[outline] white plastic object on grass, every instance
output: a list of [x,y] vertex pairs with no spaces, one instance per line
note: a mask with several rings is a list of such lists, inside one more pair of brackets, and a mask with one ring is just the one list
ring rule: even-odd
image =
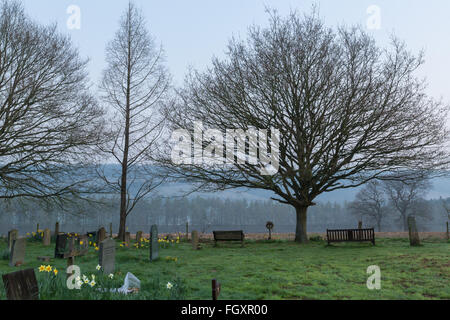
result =
[[124,281],[124,285],[120,288],[118,289],[111,289],[111,292],[116,292],[126,294],[134,292],[140,289],[140,280],[135,276],[132,273],[128,272],[126,276]]

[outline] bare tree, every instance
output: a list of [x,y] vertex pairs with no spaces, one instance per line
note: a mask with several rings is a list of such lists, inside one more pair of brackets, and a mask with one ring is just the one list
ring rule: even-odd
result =
[[354,201],[349,204],[349,208],[354,215],[361,217],[367,217],[375,221],[377,225],[378,231],[381,232],[381,227],[383,218],[387,216],[389,212],[386,207],[386,198],[382,184],[376,180],[372,180],[360,191],[357,194]]
[[107,45],[107,57],[108,67],[104,73],[101,85],[104,101],[116,111],[112,118],[111,141],[104,149],[120,167],[120,173],[115,177],[103,171],[102,176],[112,190],[119,193],[121,197],[120,213],[119,238],[124,240],[126,228],[126,219],[140,200],[162,183],[163,179],[155,178],[150,165],[151,155],[163,131],[164,118],[159,111],[162,102],[166,97],[170,84],[170,75],[164,65],[164,53],[162,47],[157,47],[145,26],[145,20],[141,12],[130,2],[127,9],[120,22],[120,27],[113,40]]
[[430,211],[431,209],[424,199],[424,197],[431,187],[431,184],[428,178],[421,176],[416,176],[416,179],[410,179],[407,181],[395,180],[389,180],[384,182],[384,188],[389,200],[400,216],[400,221],[404,231],[408,231],[408,224],[407,220],[410,215],[426,219],[430,219]]
[[[217,190],[245,187],[274,191],[274,200],[291,205],[297,210],[296,242],[307,243],[307,211],[319,194],[339,189],[356,187],[387,174],[393,170],[443,168],[448,162],[448,155],[441,147],[449,135],[444,126],[448,108],[425,94],[423,82],[414,77],[414,72],[422,63],[422,55],[415,56],[408,52],[404,44],[394,38],[391,50],[377,47],[374,40],[360,28],[340,28],[336,31],[325,27],[315,13],[304,17],[294,13],[283,19],[274,11],[268,28],[250,27],[247,41],[231,39],[224,59],[214,58],[211,67],[204,72],[192,71],[179,95],[179,102],[168,107],[172,129],[192,129],[194,121],[202,122],[205,128],[200,135],[208,128],[223,130],[234,127],[247,131],[252,128],[267,129],[274,128],[268,140],[263,134],[256,146],[269,143],[279,150],[279,171],[273,175],[261,174],[261,168],[267,164],[259,159],[256,164],[234,157],[234,161],[212,165],[188,161],[181,163],[167,158],[163,160],[172,176],[199,183],[204,190]],[[203,148],[214,141],[204,136]],[[258,154],[260,159],[269,149],[260,148]],[[248,157],[252,147],[246,142],[245,151]],[[280,134],[279,146],[276,146],[276,129]],[[225,151],[234,153],[233,146]]]
[[95,159],[93,151],[101,139],[103,130],[102,111],[89,91],[89,85],[86,69],[87,61],[80,59],[79,53],[69,38],[58,33],[56,25],[42,26],[32,21],[24,12],[22,5],[15,1],[2,1],[0,9],[0,198],[7,199],[26,197],[41,200],[48,204],[60,204],[64,201],[92,191],[92,170]]

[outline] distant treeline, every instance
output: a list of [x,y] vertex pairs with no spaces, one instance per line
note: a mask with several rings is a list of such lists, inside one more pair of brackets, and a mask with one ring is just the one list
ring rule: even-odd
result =
[[[264,201],[233,200],[218,198],[165,198],[158,197],[144,200],[138,204],[135,210],[129,217],[127,225],[129,231],[134,233],[139,230],[147,232],[152,224],[157,224],[161,232],[185,232],[188,221],[190,231],[195,229],[201,232],[210,232],[215,229],[241,229],[247,232],[266,232],[265,226],[267,221],[272,221],[275,225],[274,232],[294,232],[295,226],[295,212],[291,207],[270,200]],[[66,206],[63,211],[59,208],[44,208],[31,201],[10,201],[1,203],[0,224],[0,234],[6,234],[8,230],[15,228],[22,233],[33,231],[39,222],[40,229],[48,228],[53,230],[56,220],[60,223],[61,231],[70,231],[85,232],[94,231],[103,225],[108,231],[111,221],[113,225],[113,231],[117,232],[119,199],[103,198],[97,203],[76,202]],[[347,204],[342,205],[328,202],[319,204],[311,208],[308,215],[308,224],[309,232],[323,232],[328,228],[356,228],[358,224],[358,218],[351,214]],[[421,231],[432,231],[441,232],[445,231],[446,213],[442,205],[442,200],[428,200],[429,218],[417,217],[418,225]],[[401,223],[393,213],[382,223],[382,231],[401,231]],[[363,221],[365,227],[375,227],[374,221]]]

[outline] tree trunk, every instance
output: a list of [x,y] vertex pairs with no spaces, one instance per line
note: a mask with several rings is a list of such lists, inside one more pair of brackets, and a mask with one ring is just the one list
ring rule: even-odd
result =
[[308,243],[307,230],[307,211],[308,207],[306,206],[298,206],[300,207],[296,207],[296,218],[297,216],[296,229],[295,242],[300,243]]

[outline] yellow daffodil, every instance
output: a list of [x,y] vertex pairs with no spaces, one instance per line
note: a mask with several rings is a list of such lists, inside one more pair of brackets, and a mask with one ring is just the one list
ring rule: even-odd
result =
[[39,268],[39,272],[44,272],[46,269],[47,268],[43,265],[42,264]]
[[49,264],[45,269],[45,271],[50,272],[52,271],[52,268]]
[[95,250],[98,251],[100,249],[97,247],[95,247]]
[[53,271],[55,276],[57,275],[59,271],[55,268]]

